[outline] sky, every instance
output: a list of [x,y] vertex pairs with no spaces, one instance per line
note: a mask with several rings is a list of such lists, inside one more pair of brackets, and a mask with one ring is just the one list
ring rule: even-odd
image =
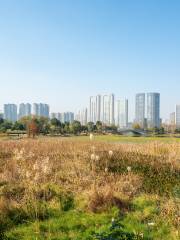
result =
[[3,109],[3,103],[40,102],[45,102],[49,104],[52,112],[73,111],[86,107],[89,103],[89,95],[115,93],[116,99],[127,97],[129,101],[130,120],[134,117],[135,94],[141,92],[161,92],[161,115],[163,119],[168,118],[170,112],[174,111],[176,102],[180,104],[180,1],[176,0],[87,0],[0,0],[0,109]]

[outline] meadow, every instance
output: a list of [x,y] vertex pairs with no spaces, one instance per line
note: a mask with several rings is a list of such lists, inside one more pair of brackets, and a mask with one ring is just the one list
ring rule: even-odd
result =
[[33,139],[22,139],[16,140],[5,138],[0,141],[0,239],[11,240],[51,240],[77,240],[81,239],[98,240],[119,239],[176,240],[180,239],[180,140],[176,138],[147,138],[108,136],[95,136],[88,137],[41,137]]
[[[166,135],[162,135],[143,137],[136,137],[119,135],[113,134],[109,134],[111,135],[96,135],[94,139],[94,141],[98,142],[115,143],[127,143],[140,144],[153,142],[170,143],[180,143],[180,137],[178,134],[177,136],[175,135],[170,136]],[[68,140],[83,141],[87,141],[89,140],[89,136],[72,136],[67,138]]]

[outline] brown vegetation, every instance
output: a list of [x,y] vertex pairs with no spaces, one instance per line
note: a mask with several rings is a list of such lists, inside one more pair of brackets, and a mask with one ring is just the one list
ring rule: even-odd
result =
[[[45,215],[44,206],[37,205],[36,200],[41,199],[48,203],[59,192],[66,194],[69,192],[78,197],[81,196],[87,199],[86,208],[94,212],[102,211],[112,206],[118,206],[125,213],[130,207],[130,203],[133,198],[140,193],[149,193],[162,195],[166,199],[173,195],[174,187],[179,187],[180,174],[180,151],[179,144],[170,144],[154,143],[138,145],[128,144],[109,144],[94,142],[87,142],[67,141],[43,138],[41,139],[30,139],[18,141],[0,141],[0,189],[1,193],[0,202],[0,210],[1,214],[10,214],[16,210],[18,211],[23,209],[22,213],[25,217],[29,214],[42,218]],[[177,227],[179,223],[179,217],[178,213],[174,214],[175,203],[165,201],[161,214],[165,216],[167,214],[174,216],[174,223]]]

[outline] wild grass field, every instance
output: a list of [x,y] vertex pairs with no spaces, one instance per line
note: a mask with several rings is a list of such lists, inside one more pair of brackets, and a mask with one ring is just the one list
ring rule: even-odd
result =
[[172,140],[141,138],[121,138],[109,136],[103,136],[95,137],[91,136],[91,141],[89,137],[59,138],[45,138],[14,140],[7,139],[0,141],[0,239],[11,240],[73,240],[86,239],[115,240],[121,239],[176,240],[180,239],[180,143],[178,139]]

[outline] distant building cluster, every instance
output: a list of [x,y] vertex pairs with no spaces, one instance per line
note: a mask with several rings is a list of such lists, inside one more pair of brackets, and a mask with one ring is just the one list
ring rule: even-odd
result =
[[90,98],[89,107],[88,120],[89,122],[93,122],[96,123],[97,121],[101,121],[105,124],[107,125],[111,125],[115,124],[114,112],[115,110],[114,101],[114,94],[110,94],[112,95],[108,95],[100,96],[102,95],[92,96]]
[[48,104],[39,103],[39,104],[37,103],[35,103],[33,104],[32,115],[39,116],[39,117],[42,116],[48,118],[49,118],[49,115],[50,109]]
[[[129,122],[129,104],[128,99],[124,98],[118,98],[116,99],[114,94],[100,95],[94,96],[90,96],[89,101],[89,107],[81,109],[75,114],[72,112],[60,112],[54,113],[53,111],[50,115],[50,108],[48,104],[42,103],[33,103],[32,105],[29,103],[21,103],[19,107],[15,104],[4,104],[4,112],[0,114],[0,118],[3,118],[9,121],[15,122],[23,117],[33,115],[40,117],[40,116],[53,119],[54,117],[63,123],[67,122],[71,123],[75,120],[80,121],[82,125],[86,125],[89,121],[95,123],[99,121],[104,125],[108,126],[115,125],[120,129],[124,129],[131,128],[133,124],[143,129],[160,128],[162,124],[162,121],[160,117],[160,93],[138,93],[135,97],[135,117],[132,123]],[[171,113],[168,122],[167,120],[167,125],[175,128],[180,128],[180,104],[176,106],[175,111]]]
[[[81,116],[86,116],[86,121],[97,123],[95,122],[100,121],[105,125],[116,125],[121,128],[127,128],[128,126],[128,100],[126,99],[122,99],[115,101],[115,97],[116,96],[114,94],[106,95],[100,96],[102,95],[92,96],[90,98],[89,106],[89,110],[88,114],[86,109],[86,114],[78,114]],[[82,117],[78,119],[85,118],[83,117]]]
[[[77,115],[76,114],[76,119],[82,123],[87,122],[92,122],[96,123],[97,121],[101,121],[105,125],[115,125],[121,129],[131,128],[133,123],[129,123],[129,108],[128,103],[129,105],[128,99],[116,99],[114,94],[109,95],[99,95],[90,97],[89,106],[89,110],[85,110],[79,111]],[[142,128],[155,128],[155,127],[159,128],[161,123],[160,114],[160,93],[147,93],[147,98],[145,93],[140,93],[136,94],[135,105],[135,117],[134,124],[136,124]]]
[[7,120],[12,122],[16,122],[17,120],[22,118],[23,117],[32,115],[45,117],[49,118],[49,110],[50,112],[49,106],[48,104],[40,103],[34,103],[33,106],[29,103],[21,103],[19,106],[19,110],[16,104],[4,104],[4,111],[3,118]]
[[51,119],[55,118],[59,120],[59,121],[63,123],[67,122],[72,123],[74,120],[74,113],[72,112],[65,112],[61,113],[51,113]]

